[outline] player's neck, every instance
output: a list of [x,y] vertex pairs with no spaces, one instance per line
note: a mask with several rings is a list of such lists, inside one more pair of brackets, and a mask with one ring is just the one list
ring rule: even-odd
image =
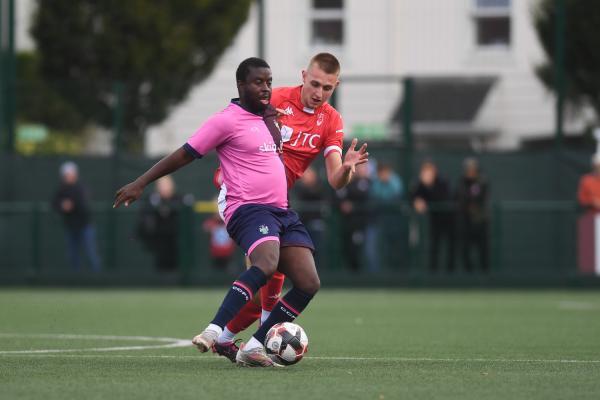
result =
[[259,116],[263,116],[265,112],[265,109],[255,109],[245,102],[240,98],[236,99],[231,100],[242,108],[247,111],[251,113]]

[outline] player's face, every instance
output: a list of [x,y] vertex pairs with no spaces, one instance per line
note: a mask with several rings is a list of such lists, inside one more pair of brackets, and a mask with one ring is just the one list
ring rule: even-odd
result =
[[316,108],[328,101],[339,83],[337,74],[329,74],[325,72],[317,65],[313,64],[306,71],[302,71],[303,83],[301,97],[303,105],[309,108]]
[[272,78],[271,69],[262,67],[256,68],[251,67],[245,81],[238,81],[238,89],[241,101],[245,107],[253,111],[258,112],[263,111],[268,105],[270,101],[272,90]]

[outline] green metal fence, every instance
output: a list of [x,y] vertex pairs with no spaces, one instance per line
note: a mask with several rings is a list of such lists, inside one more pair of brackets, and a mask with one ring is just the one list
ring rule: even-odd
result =
[[[352,281],[352,277],[384,281],[390,276],[416,281],[442,276],[448,279],[467,276],[506,278],[516,281],[558,279],[566,280],[578,276],[576,265],[576,222],[578,210],[575,202],[561,201],[507,201],[492,203],[490,210],[489,240],[490,248],[490,274],[480,272],[466,273],[462,259],[460,229],[455,232],[455,269],[452,273],[445,270],[445,251],[441,256],[439,272],[432,275],[428,267],[432,254],[428,215],[416,215],[406,203],[370,208],[370,223],[364,227],[367,236],[378,230],[374,249],[379,259],[379,265],[374,265],[373,253],[366,241],[359,245],[359,271],[348,270],[349,260],[342,242],[344,225],[341,216],[328,204],[294,204],[300,212],[316,205],[323,211],[324,228],[316,257],[322,274],[331,274]],[[103,266],[102,272],[94,273],[84,264],[79,272],[71,270],[66,257],[66,244],[61,218],[44,202],[0,203],[0,282],[34,282],[67,283],[90,277],[97,282],[115,282],[135,284],[154,282],[207,284],[224,282],[244,267],[242,255],[238,250],[233,264],[238,270],[216,271],[211,267],[208,252],[209,236],[202,228],[202,223],[210,214],[196,212],[189,206],[181,212],[179,228],[179,264],[175,273],[161,274],[154,269],[151,255],[143,247],[135,232],[139,211],[135,204],[129,208],[114,210],[110,203],[94,203],[93,208],[93,219]]]

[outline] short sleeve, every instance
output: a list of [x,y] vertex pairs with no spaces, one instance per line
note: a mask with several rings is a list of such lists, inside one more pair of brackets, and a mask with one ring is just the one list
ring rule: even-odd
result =
[[337,152],[341,155],[343,155],[342,145],[343,143],[343,122],[341,116],[335,110],[331,115],[330,119],[326,138],[324,144],[324,157],[326,157],[333,152]]
[[231,134],[232,130],[228,119],[226,113],[221,112],[211,117],[189,138],[184,146],[185,149],[193,155],[198,158],[203,156],[223,143],[228,140]]

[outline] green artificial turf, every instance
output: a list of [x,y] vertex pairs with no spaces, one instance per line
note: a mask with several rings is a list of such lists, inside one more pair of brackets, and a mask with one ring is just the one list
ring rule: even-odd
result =
[[180,399],[397,399],[600,399],[600,293],[569,291],[489,291],[323,290],[297,322],[304,327],[309,337],[309,353],[299,364],[281,369],[244,369],[211,354],[201,354],[191,347],[138,348],[142,346],[159,346],[190,338],[202,330],[212,317],[225,292],[221,290],[4,290],[0,291],[0,399]]

